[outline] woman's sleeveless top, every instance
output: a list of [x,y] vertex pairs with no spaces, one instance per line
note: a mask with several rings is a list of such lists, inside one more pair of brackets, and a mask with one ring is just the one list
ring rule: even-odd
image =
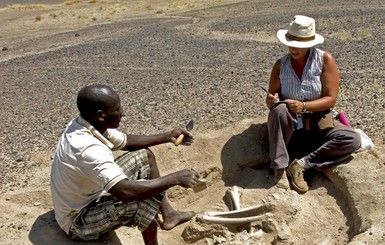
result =
[[285,55],[280,58],[281,61],[280,74],[279,76],[281,85],[281,100],[289,99],[293,99],[301,101],[310,101],[318,99],[322,96],[322,86],[321,77],[323,66],[323,57],[324,51],[314,48],[310,48],[310,53],[301,78],[298,77],[291,65],[291,56],[289,53]]

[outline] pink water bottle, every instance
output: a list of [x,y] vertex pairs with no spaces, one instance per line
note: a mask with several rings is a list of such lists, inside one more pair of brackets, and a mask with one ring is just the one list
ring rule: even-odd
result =
[[351,126],[344,112],[339,112],[338,117],[339,121],[348,127],[352,127]]

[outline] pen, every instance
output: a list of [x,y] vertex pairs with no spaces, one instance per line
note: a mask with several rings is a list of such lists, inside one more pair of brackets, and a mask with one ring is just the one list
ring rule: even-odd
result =
[[[269,95],[274,96],[268,92],[264,87],[260,86],[263,91],[264,91]],[[277,99],[276,103],[286,103],[286,101],[278,100]]]
[[269,94],[270,94],[264,87],[260,86],[262,90]]

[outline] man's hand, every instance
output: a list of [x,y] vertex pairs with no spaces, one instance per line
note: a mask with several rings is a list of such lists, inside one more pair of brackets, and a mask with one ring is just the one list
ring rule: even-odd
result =
[[179,185],[186,188],[193,188],[199,178],[199,173],[193,170],[188,169],[184,169],[177,172],[175,172],[175,174],[178,180],[178,185]]
[[182,134],[185,136],[180,144],[185,145],[190,145],[192,144],[194,139],[191,133],[186,130],[187,129],[181,128],[177,128],[171,131],[170,132],[171,137],[170,138],[170,142],[175,143],[175,140]]

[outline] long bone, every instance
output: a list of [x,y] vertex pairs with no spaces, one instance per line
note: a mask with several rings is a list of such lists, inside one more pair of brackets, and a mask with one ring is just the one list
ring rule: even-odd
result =
[[236,186],[232,186],[234,187],[230,187],[226,192],[226,196],[228,196],[230,198],[231,204],[230,210],[237,210],[241,208],[240,205],[240,192],[238,187]]
[[240,206],[240,194],[238,186],[234,186],[228,189],[226,193],[229,197],[231,199],[232,205],[235,209],[230,211],[224,212],[209,212],[205,215],[203,217],[204,220],[209,222],[223,224],[231,224],[248,223],[256,221],[260,221],[269,219],[273,215],[267,211],[272,210],[271,206],[267,205],[259,205],[241,209]]
[[228,196],[230,198],[231,204],[230,210],[236,210],[241,209],[241,203],[240,201],[241,193],[238,186],[234,185],[234,186],[229,188],[226,192],[226,196]]
[[250,213],[255,213],[256,210],[260,210],[261,206],[252,206],[252,207],[226,212],[210,212],[203,216],[204,220],[209,222],[223,224],[231,224],[248,223],[256,221],[261,221],[266,220],[272,217],[272,213],[266,213],[259,215],[257,215],[249,216]]

